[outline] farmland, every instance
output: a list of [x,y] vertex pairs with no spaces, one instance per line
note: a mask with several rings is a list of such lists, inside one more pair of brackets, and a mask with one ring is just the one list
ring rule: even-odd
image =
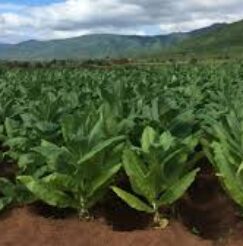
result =
[[[76,226],[91,227],[90,223],[110,225],[118,231],[126,231],[128,238],[134,233],[152,233],[151,239],[169,240],[165,234],[180,224],[184,226],[184,230],[189,240],[185,239],[185,245],[213,245],[213,240],[235,240],[231,245],[242,245],[242,241],[229,236],[229,232],[242,228],[241,218],[243,203],[243,62],[223,63],[191,63],[182,64],[167,64],[155,66],[121,66],[98,68],[67,68],[63,67],[30,69],[24,68],[0,68],[0,212],[5,218],[0,217],[0,230],[4,232],[5,223],[27,211],[44,220],[43,229],[48,219],[68,225],[72,216],[77,218]],[[119,214],[130,214],[123,224],[119,223]],[[132,225],[134,220],[142,221],[136,225]],[[91,245],[89,240],[82,245]],[[11,215],[7,215],[8,211],[13,211]],[[111,213],[115,216],[104,216]]]

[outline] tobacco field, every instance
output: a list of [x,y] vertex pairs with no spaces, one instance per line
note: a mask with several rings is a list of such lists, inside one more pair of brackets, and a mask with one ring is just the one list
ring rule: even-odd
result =
[[[233,204],[240,218],[243,204],[243,62],[220,64],[188,64],[139,67],[120,66],[112,68],[53,68],[37,69],[13,68],[0,70],[0,207],[2,215],[9,209],[41,203],[57,211],[73,211],[80,222],[95,220],[97,207],[105,207],[107,203],[122,204],[138,214],[144,214],[150,218],[149,227],[155,230],[165,230],[175,218],[186,218],[185,201],[200,203],[200,189],[196,185],[201,182],[202,190],[211,194],[214,186]],[[205,229],[201,225],[185,219],[190,231],[200,234]],[[207,189],[209,180],[214,180],[212,187]],[[211,202],[208,197],[201,202]]]

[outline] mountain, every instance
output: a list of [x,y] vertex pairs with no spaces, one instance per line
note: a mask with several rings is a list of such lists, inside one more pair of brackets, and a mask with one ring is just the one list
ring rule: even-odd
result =
[[7,51],[13,46],[9,44],[0,43],[0,58],[6,55],[7,55]]
[[231,54],[236,55],[240,52],[243,52],[243,20],[241,21],[230,24],[222,24],[214,25],[214,28],[211,28],[208,32],[204,32],[199,35],[194,36],[189,39],[183,41],[177,45],[177,49],[186,53],[207,54]]
[[127,36],[123,35],[101,34],[88,35],[79,37],[62,40],[42,41],[31,40],[14,45],[6,48],[5,52],[1,52],[1,45],[0,48],[0,59],[21,60],[35,60],[42,59],[46,60],[55,59],[91,59],[95,58],[97,59],[109,57],[113,58],[130,57],[137,57],[143,55],[152,55],[157,53],[161,49],[165,50],[169,48],[173,45],[184,39],[187,35],[182,34],[175,34],[160,36],[152,36],[154,37],[146,36]]
[[40,60],[63,59],[79,59],[83,60],[90,59],[100,59],[108,57],[113,58],[131,58],[161,56],[164,54],[189,53],[194,53],[198,54],[205,53],[216,53],[235,52],[243,49],[243,21],[230,24],[215,24],[211,26],[186,33],[174,33],[166,35],[152,36],[119,35],[105,34],[99,34],[87,35],[79,37],[60,40],[43,41],[31,40],[14,45],[4,44],[0,44],[0,59],[5,60]]

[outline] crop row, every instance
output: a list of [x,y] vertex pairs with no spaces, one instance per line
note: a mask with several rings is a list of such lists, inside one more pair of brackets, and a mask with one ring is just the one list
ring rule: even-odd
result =
[[[141,69],[135,68],[122,68],[107,70],[81,70],[76,69],[36,70],[13,69],[0,71],[0,173],[0,210],[15,204],[27,204],[39,201],[58,208],[74,208],[81,218],[89,218],[92,214],[92,208],[102,200],[107,192],[112,191],[122,200],[134,209],[153,215],[155,226],[166,227],[167,221],[160,212],[160,207],[169,207],[185,194],[194,181],[200,169],[198,163],[201,158],[208,158],[228,195],[239,205],[243,207],[243,110],[242,106],[243,86],[243,66],[239,64],[201,65],[173,65],[161,67]],[[17,165],[11,178],[3,172],[1,166],[12,165]],[[129,181],[129,189],[120,188],[118,181],[126,176]]]

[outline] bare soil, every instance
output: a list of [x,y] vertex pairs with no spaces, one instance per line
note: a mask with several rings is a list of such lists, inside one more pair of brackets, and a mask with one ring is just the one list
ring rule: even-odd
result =
[[[205,231],[212,230],[213,234],[217,232],[218,237],[214,238],[207,234],[195,235],[190,227],[186,227],[181,221],[171,220],[169,226],[163,230],[157,230],[150,227],[150,219],[146,214],[137,213],[117,201],[109,207],[104,207],[96,209],[95,213],[95,219],[89,222],[79,220],[75,212],[71,210],[58,210],[40,203],[29,206],[15,208],[4,213],[0,217],[0,232],[1,230],[0,243],[1,246],[24,246],[28,245],[41,246],[55,246],[59,245],[64,246],[139,246],[231,246],[243,246],[242,235],[243,227],[243,223],[239,219],[234,225],[230,224],[232,230],[228,231],[217,229],[219,224],[218,220],[209,222],[207,217],[196,217],[198,221],[206,221],[202,228],[210,228]],[[219,211],[221,215],[224,213]]]
[[[46,218],[36,214],[27,207],[22,208],[17,208],[1,216],[0,221],[0,232],[1,230],[0,243],[1,246],[24,246],[28,245],[43,246],[55,246],[59,245],[64,246],[115,246],[137,246],[157,246],[178,246],[210,246],[213,244],[209,241],[203,240],[193,235],[179,223],[175,222],[171,222],[170,226],[164,230],[156,230],[150,229],[144,230],[122,231],[114,231],[111,226],[105,225],[102,221],[96,220],[93,222],[84,222],[80,221],[75,217],[69,217],[65,219],[60,219]],[[135,219],[131,217],[130,220],[132,221]]]
[[200,173],[186,196],[180,201],[179,206],[179,213],[183,222],[188,226],[198,232],[202,237],[212,239],[217,239],[223,237],[230,232],[230,230],[236,226],[241,220],[239,210],[233,202],[229,198],[222,189],[217,177],[215,176],[214,172],[210,166],[204,163]]

